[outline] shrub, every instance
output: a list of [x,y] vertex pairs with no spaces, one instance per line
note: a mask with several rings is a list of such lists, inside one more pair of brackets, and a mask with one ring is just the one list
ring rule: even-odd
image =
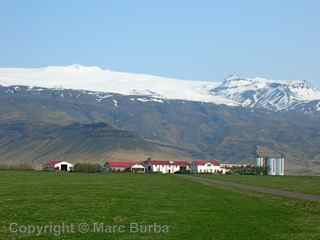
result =
[[234,167],[231,169],[232,173],[230,174],[241,175],[267,175],[267,169],[259,167],[252,166],[248,166],[244,167],[245,166],[241,167]]
[[102,172],[103,169],[101,165],[100,164],[88,163],[78,163],[76,164],[75,165],[73,171],[76,172],[94,173],[98,172]]
[[0,170],[7,170],[24,171],[31,171],[35,170],[33,166],[29,164],[25,163],[21,163],[17,164],[0,164]]
[[191,174],[191,170],[180,170],[176,172],[174,173],[176,174]]

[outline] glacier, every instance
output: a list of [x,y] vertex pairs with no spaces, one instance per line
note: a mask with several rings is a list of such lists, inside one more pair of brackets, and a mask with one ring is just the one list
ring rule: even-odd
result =
[[[182,80],[143,74],[129,73],[113,71],[94,66],[71,65],[69,66],[53,66],[34,68],[0,68],[0,85],[5,86],[29,86],[30,88],[37,87],[40,92],[41,88],[60,89],[70,89],[96,92],[100,99],[106,97],[98,94],[105,93],[112,93],[126,95],[146,96],[151,97],[159,102],[163,99],[169,99],[212,103],[217,104],[222,104],[230,106],[255,107],[264,108],[275,111],[279,111],[291,109],[295,105],[312,101],[320,100],[320,91],[312,86],[307,81],[299,80],[273,80],[262,78],[243,78],[236,75],[232,75],[221,82],[217,81],[206,81]],[[142,101],[143,98],[137,100]]]

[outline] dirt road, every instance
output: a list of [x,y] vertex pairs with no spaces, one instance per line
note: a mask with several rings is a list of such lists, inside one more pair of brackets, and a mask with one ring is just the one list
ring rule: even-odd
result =
[[314,195],[306,194],[298,192],[294,192],[282,190],[271,188],[252,186],[244,184],[237,183],[218,180],[195,176],[189,175],[181,175],[183,178],[209,186],[226,188],[238,190],[244,192],[252,192],[265,193],[288,198],[303,200],[314,201],[319,201],[320,203],[320,195]]

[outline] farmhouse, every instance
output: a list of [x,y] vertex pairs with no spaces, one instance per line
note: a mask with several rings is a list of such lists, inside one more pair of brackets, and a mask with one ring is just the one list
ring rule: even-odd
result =
[[73,170],[74,165],[68,162],[64,161],[60,161],[58,162],[54,165],[54,169],[56,170],[63,171],[67,171],[69,172]]
[[108,171],[115,172],[130,172],[132,164],[132,162],[113,162],[111,161],[106,163],[106,167],[110,170]]
[[215,160],[194,160],[191,165],[191,169],[193,173],[216,173],[225,174],[228,170],[225,168],[221,167],[219,161]]
[[148,161],[144,161],[143,164],[145,166],[146,172],[153,172],[170,173],[172,174],[177,172],[179,171],[190,170],[190,165],[187,161],[181,160],[174,161],[156,160],[146,160]]
[[145,173],[145,168],[142,164],[136,163],[132,165],[131,168],[131,172],[138,173]]

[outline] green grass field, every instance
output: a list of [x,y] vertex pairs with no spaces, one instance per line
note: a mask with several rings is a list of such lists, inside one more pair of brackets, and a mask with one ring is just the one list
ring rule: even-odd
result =
[[205,175],[202,177],[206,177],[214,179],[239,183],[255,186],[267,187],[279,189],[283,190],[300,192],[308,194],[315,194],[320,195],[320,176],[262,176],[240,175]]
[[[240,193],[211,187],[192,182],[176,176],[162,175],[141,175],[117,174],[109,175],[87,174],[76,174],[58,175],[54,173],[0,171],[0,239],[75,239],[79,240],[123,239],[228,239],[286,239],[295,240],[320,239],[320,203],[282,199],[260,194],[252,194]],[[92,226],[96,223],[103,223],[107,225],[127,226],[131,223],[138,223],[142,225],[151,225],[155,223],[164,226],[168,226],[168,231],[159,233],[152,231],[148,233],[138,233],[126,231],[122,233],[91,232],[87,233],[74,232],[56,236],[49,234],[39,236],[10,233],[9,229],[10,223],[16,223],[20,227],[26,225],[39,226],[50,225],[73,224],[77,226],[81,223],[86,223]]]

